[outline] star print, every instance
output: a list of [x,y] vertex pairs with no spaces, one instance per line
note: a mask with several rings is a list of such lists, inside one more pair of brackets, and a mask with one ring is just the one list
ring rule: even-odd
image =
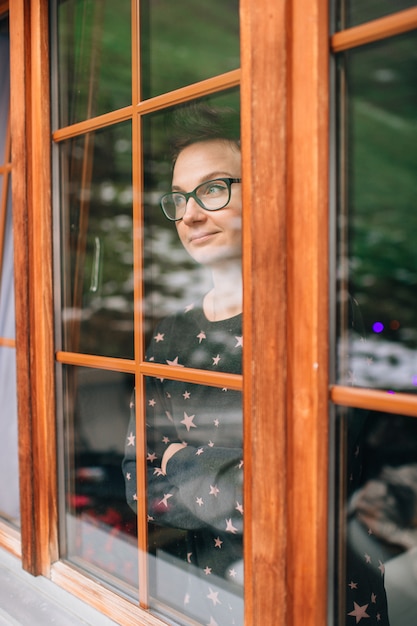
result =
[[213,363],[213,365],[218,365],[219,362],[221,358],[219,354],[215,357],[212,357]]
[[155,467],[157,468],[154,468],[153,474],[157,476],[164,476],[165,474],[165,472],[159,467]]
[[202,506],[204,503],[203,499],[201,497],[197,497],[196,499],[196,503],[200,506]]
[[190,394],[191,396],[190,392],[186,391],[185,391],[183,395],[184,399],[190,399]]
[[227,392],[228,390],[228,388],[224,387],[223,389],[222,387],[222,392]]
[[214,606],[221,603],[218,598],[219,591],[213,591],[209,586],[209,590],[210,592],[207,596],[208,599],[212,600]]
[[164,444],[168,444],[170,441],[170,439],[166,436],[164,436],[162,440],[162,441]]
[[195,455],[199,456],[204,453],[204,452],[203,448],[198,448],[195,454]]
[[381,575],[384,575],[385,571],[385,567],[383,563],[379,560],[379,564],[378,568],[381,572]]
[[152,407],[156,405],[156,403],[155,399],[151,398],[153,399],[150,399],[148,403],[150,407],[151,406]]
[[194,307],[194,303],[191,304],[186,306],[184,310],[185,312],[189,312],[189,311],[193,310]]
[[186,427],[188,432],[189,432],[191,427],[196,428],[196,426],[193,422],[195,415],[188,416],[186,412],[184,412],[184,418],[180,423],[184,424]]
[[364,554],[366,563],[371,563],[372,559],[371,560],[371,556],[366,553]]
[[236,534],[238,530],[237,528],[233,526],[232,519],[230,518],[228,519],[226,519],[226,532],[231,532],[232,534]]
[[197,337],[199,340],[200,345],[202,341],[206,339],[206,335],[204,331],[201,331],[197,336]]
[[230,569],[229,571],[229,575],[231,578],[235,578],[237,573],[235,569]]
[[237,467],[239,469],[241,469],[243,467],[244,463],[243,458],[239,463]]
[[371,616],[366,613],[366,609],[368,608],[368,604],[360,606],[355,602],[354,603],[354,610],[348,613],[348,615],[354,616],[356,620],[356,625],[363,618],[368,618]]
[[238,502],[237,501],[235,509],[243,515],[243,508],[242,504],[241,504]]
[[208,443],[209,448],[210,447],[214,447],[214,443],[210,440]]
[[154,521],[154,520],[153,516],[149,515],[147,515],[147,521],[149,522]]
[[162,504],[166,507],[168,508],[168,499],[172,497],[174,495],[169,493],[168,494],[164,494],[164,495],[163,499],[157,504]]
[[157,456],[155,453],[148,453],[147,456],[147,461],[151,462],[151,463],[156,460]]
[[219,425],[219,421],[220,420],[216,419],[214,421],[214,426],[217,428]]
[[133,501],[137,501],[137,494],[135,494],[137,493],[133,494]]
[[129,446],[134,446],[135,444],[135,436],[132,431],[129,436],[128,435],[127,444]]
[[216,548],[222,549],[221,548],[223,541],[219,538],[221,537],[216,537],[218,538],[214,539],[215,547]]
[[126,474],[126,478],[129,482],[131,479],[131,473],[129,472],[127,473]]
[[131,410],[132,409],[133,409],[135,405],[136,404],[132,401],[131,401],[129,406]]
[[356,589],[358,588],[357,583],[353,582],[352,580],[348,585],[350,588],[350,589],[354,590],[352,589]]
[[179,358],[177,355],[174,360],[169,360],[167,359],[166,361],[168,365],[180,367],[184,367],[183,365],[179,364],[178,360]]
[[372,593],[371,596],[371,601],[372,603],[376,603],[376,601],[377,597],[375,593]]
[[353,385],[356,381],[356,376],[354,372],[353,371],[349,371],[348,374],[348,378],[347,382]]
[[381,621],[381,616],[379,612],[376,616],[376,618],[378,622]]
[[164,340],[164,334],[162,333],[158,333],[154,338],[156,342],[159,342]]
[[212,571],[212,568],[211,568],[207,566],[206,567],[204,570],[204,572],[206,575],[210,575]]
[[236,345],[233,347],[243,347],[243,336],[237,337],[239,336],[235,336],[235,338],[237,341]]
[[219,492],[219,488],[218,490],[217,485],[213,485],[215,486],[210,485],[210,490],[209,495],[214,495],[216,498]]

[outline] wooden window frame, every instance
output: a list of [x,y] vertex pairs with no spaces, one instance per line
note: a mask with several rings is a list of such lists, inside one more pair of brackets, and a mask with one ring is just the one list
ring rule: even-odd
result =
[[[328,486],[329,400],[335,404],[398,412],[417,417],[417,398],[406,394],[388,395],[377,391],[331,386],[329,394],[328,364],[329,342],[328,328],[329,82],[329,54],[409,30],[417,25],[416,8],[328,36],[328,4],[323,0],[300,0],[283,3],[241,1],[241,70],[211,81],[213,91],[241,82],[244,203],[248,207],[244,225],[244,409],[246,486],[245,491],[246,524],[245,531],[245,626],[276,622],[296,626],[316,626],[327,623]],[[157,619],[117,596],[58,558],[54,374],[55,360],[80,364],[79,355],[54,354],[53,331],[52,215],[51,204],[48,19],[48,0],[14,0],[10,4],[11,77],[12,181],[16,279],[16,333],[21,489],[21,552],[23,568],[34,574],[42,574],[122,624],[161,624]],[[53,136],[57,141],[116,120],[110,112],[83,127],[83,122]],[[0,544],[20,554],[20,544],[16,534],[0,525]],[[133,119],[133,133],[139,133],[137,117],[130,107],[117,112],[117,120]],[[178,101],[198,93],[185,88],[178,91]],[[132,362],[117,359],[117,365],[132,372]],[[117,369],[112,359],[103,359],[100,367]],[[140,106],[163,106],[162,97]],[[140,163],[134,161],[135,176],[140,176]],[[208,82],[199,86],[207,94]],[[154,372],[142,369],[141,375]]]
[[[246,507],[254,509],[246,527],[246,597],[245,624],[264,624],[267,616],[280,623],[311,625],[325,622],[326,602],[322,586],[326,584],[327,502],[327,324],[326,281],[327,251],[316,244],[327,240],[327,171],[328,33],[327,2],[266,3],[263,11],[248,0],[241,0],[242,67],[241,71],[243,180],[245,202],[250,209],[244,225],[245,337],[244,381],[246,473]],[[58,559],[54,382],[52,241],[49,114],[44,105],[49,101],[48,8],[47,0],[14,0],[10,8],[11,64],[13,68],[12,95],[14,227],[17,242],[15,262],[19,270],[16,283],[19,407],[19,432],[21,447],[22,555],[23,567],[34,574],[43,574],[122,623],[160,624],[159,620],[133,606]],[[100,119],[107,125],[110,114]],[[214,92],[222,86],[213,81]],[[299,522],[308,517],[308,526]],[[126,119],[133,114],[126,108]]]

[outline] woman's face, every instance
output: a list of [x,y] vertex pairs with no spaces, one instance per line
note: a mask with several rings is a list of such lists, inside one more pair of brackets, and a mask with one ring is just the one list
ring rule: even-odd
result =
[[[235,182],[231,187],[231,199],[227,206],[220,210],[211,212],[203,209],[191,197],[188,201],[184,217],[176,223],[178,234],[184,247],[193,258],[199,263],[212,266],[233,259],[241,261],[241,184]],[[176,161],[173,172],[172,189],[176,191],[189,192],[201,183],[214,179],[223,177],[240,178],[241,174],[241,154],[236,144],[223,140],[210,140],[192,144],[181,151]]]

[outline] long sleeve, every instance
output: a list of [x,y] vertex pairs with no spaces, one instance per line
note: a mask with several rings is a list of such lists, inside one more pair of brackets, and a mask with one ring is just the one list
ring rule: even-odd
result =
[[[243,503],[242,490],[243,480],[241,396],[240,392],[177,381],[154,379],[150,377],[147,382],[146,396],[147,414],[148,512],[150,520],[162,525],[186,529],[199,529],[208,527],[234,534],[241,534],[243,523]],[[240,372],[242,343],[240,320],[236,327],[236,320],[210,324],[200,313],[192,315],[184,314],[164,321],[157,330],[147,352],[147,359],[180,367],[185,366]],[[123,468],[128,502],[135,510],[136,502],[136,483],[134,410],[128,430]],[[178,442],[186,445],[168,461],[166,476],[161,470],[162,456],[169,445]]]

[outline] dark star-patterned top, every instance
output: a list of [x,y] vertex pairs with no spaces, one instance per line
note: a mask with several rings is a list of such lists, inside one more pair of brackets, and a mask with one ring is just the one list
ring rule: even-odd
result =
[[[178,599],[170,602],[198,619],[218,624],[239,624],[242,620],[241,584],[237,585],[242,559],[243,499],[242,418],[241,393],[230,389],[149,377],[147,381],[146,394],[147,415],[148,511],[149,523],[155,527],[168,527],[185,530],[183,543],[177,540],[175,557],[183,559],[185,568],[193,575],[194,581],[178,591]],[[178,367],[186,367],[241,374],[243,340],[241,315],[217,322],[207,321],[200,304],[187,307],[185,311],[164,320],[157,328],[147,351],[146,360]],[[128,503],[136,510],[136,438],[133,402],[123,465]],[[165,450],[171,443],[186,444],[168,462],[165,476],[161,469],[161,460]],[[195,585],[196,573],[201,579],[198,590]],[[239,596],[238,606],[230,600]],[[213,581],[223,581],[217,588]],[[153,546],[157,553],[161,546]]]

